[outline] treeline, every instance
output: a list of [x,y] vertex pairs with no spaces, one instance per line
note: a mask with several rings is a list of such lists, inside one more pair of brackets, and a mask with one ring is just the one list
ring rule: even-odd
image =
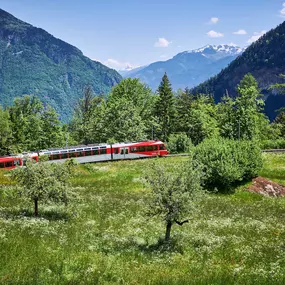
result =
[[220,103],[216,104],[212,96],[203,94],[194,95],[187,89],[173,92],[168,78],[165,73],[156,93],[154,95],[149,88],[137,79],[125,79],[113,89],[107,98],[93,96],[91,88],[87,88],[83,98],[77,106],[75,114],[70,124],[69,128],[72,139],[81,142],[89,143],[94,142],[101,142],[136,141],[155,138],[163,140],[175,151],[185,151],[190,142],[195,145],[208,138],[223,138],[237,140],[254,140],[260,144],[269,143],[282,140],[285,136],[285,114],[282,110],[272,124],[263,112],[264,104],[257,82],[251,74],[247,74],[236,88],[238,96],[234,98],[226,92]]
[[125,79],[115,86],[107,96],[95,96],[91,87],[85,87],[82,97],[74,108],[74,114],[69,124],[65,125],[60,124],[59,116],[52,107],[43,105],[36,96],[26,96],[16,99],[13,105],[4,109],[0,108],[0,155],[25,151],[35,151],[52,147],[62,147],[66,145],[97,143],[104,142],[138,141],[150,139],[160,139],[168,143],[172,151],[186,151],[190,144],[196,145],[208,138],[224,138],[236,140],[253,140],[268,147],[277,142],[283,142],[285,135],[285,113],[281,110],[275,121],[271,123],[263,112],[264,102],[260,93],[257,82],[252,75],[247,73],[236,88],[238,96],[234,98],[226,92],[220,103],[215,104],[213,97],[204,94],[194,95],[187,89],[173,93],[168,77],[165,73],[156,94],[152,93],[151,89],[137,79]]
[[67,127],[60,124],[59,117],[55,110],[51,106],[44,107],[38,98],[34,96],[29,96],[27,95],[20,98],[16,98],[13,105],[4,109],[0,107],[0,155],[4,155],[26,151],[30,151],[32,150],[36,151],[47,148],[57,146],[63,146],[65,142],[67,133]]

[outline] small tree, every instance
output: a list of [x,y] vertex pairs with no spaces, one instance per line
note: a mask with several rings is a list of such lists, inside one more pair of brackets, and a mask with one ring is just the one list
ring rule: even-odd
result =
[[28,198],[34,202],[34,215],[38,217],[38,205],[39,201],[46,202],[51,201],[57,203],[62,202],[67,203],[68,199],[67,195],[68,181],[72,172],[72,166],[74,165],[72,161],[69,161],[63,164],[55,163],[46,163],[44,162],[34,163],[28,160],[25,167],[15,169],[12,173],[12,177],[17,181],[20,187],[20,192],[21,196]]
[[148,173],[145,177],[146,183],[151,189],[151,195],[148,210],[148,214],[151,216],[159,215],[166,224],[165,241],[169,241],[171,232],[172,225],[175,223],[181,226],[185,223],[189,222],[189,216],[195,208],[197,202],[201,197],[203,192],[201,186],[201,174],[200,169],[192,159],[191,157],[188,162],[171,164],[172,165],[164,165],[160,163],[153,163],[148,169]]

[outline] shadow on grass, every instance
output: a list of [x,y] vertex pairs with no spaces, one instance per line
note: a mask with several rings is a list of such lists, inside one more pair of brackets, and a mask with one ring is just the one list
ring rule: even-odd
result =
[[173,252],[183,254],[183,248],[181,244],[179,244],[178,240],[175,238],[170,239],[169,241],[166,241],[162,238],[161,238],[154,244],[147,244],[137,245],[140,251],[147,253],[175,253]]
[[141,242],[135,238],[129,238],[129,239],[118,241],[111,246],[107,244],[101,246],[100,251],[106,254],[115,253],[113,252],[122,253],[131,252],[131,254],[135,254],[138,252],[140,252],[151,255],[154,254],[159,254],[178,253],[182,254],[184,253],[182,245],[179,242],[177,238],[173,238],[166,242],[162,237],[156,243]]
[[30,218],[34,218],[45,219],[51,221],[57,221],[61,220],[66,221],[70,220],[72,216],[70,213],[61,211],[51,210],[43,211],[39,211],[39,213],[37,217],[35,217],[34,212],[28,209],[23,209],[17,210],[19,209],[3,209],[0,213],[1,216],[6,219],[16,219],[25,217]]

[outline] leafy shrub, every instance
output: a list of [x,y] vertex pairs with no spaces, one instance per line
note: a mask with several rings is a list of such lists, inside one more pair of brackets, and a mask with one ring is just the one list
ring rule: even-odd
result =
[[189,152],[189,151],[193,145],[192,144],[191,139],[187,137],[186,133],[180,133],[176,134],[171,134],[167,143],[167,149],[171,152],[169,153],[174,153]]
[[221,139],[212,139],[206,140],[200,144],[195,148],[194,157],[202,164],[204,171],[205,186],[211,189],[228,190],[235,184],[244,180],[250,179],[253,177],[257,176],[258,172],[261,168],[262,164],[262,160],[261,151],[258,145],[253,141],[237,141],[219,138]]
[[264,150],[269,149],[285,149],[285,139],[278,139],[274,140],[264,140],[260,142],[260,146],[262,150],[263,148]]

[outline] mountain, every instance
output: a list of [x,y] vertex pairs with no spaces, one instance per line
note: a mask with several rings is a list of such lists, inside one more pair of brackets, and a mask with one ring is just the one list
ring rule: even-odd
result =
[[124,77],[126,78],[131,76],[133,74],[141,70],[147,66],[143,66],[135,67],[136,68],[129,66],[128,67],[122,70],[118,70],[119,74]]
[[55,108],[59,113],[62,120],[66,121],[71,116],[73,107],[78,98],[82,98],[82,91],[85,86],[90,85],[96,94],[107,93],[113,86],[119,82],[123,78],[114,70],[110,69],[98,62],[94,61],[83,55],[81,51],[75,47],[61,40],[54,37],[43,29],[37,28],[16,18],[5,11],[0,9],[0,104],[5,105],[10,105],[15,97],[25,94],[33,94],[38,96],[44,104],[49,104]]
[[276,28],[271,30],[247,48],[242,55],[235,59],[230,65],[215,76],[198,86],[192,90],[194,94],[201,93],[209,93],[213,94],[216,102],[220,101],[221,97],[225,94],[226,89],[232,97],[237,95],[235,90],[237,85],[245,74],[250,73],[257,79],[265,100],[265,112],[272,121],[276,115],[275,110],[285,106],[285,96],[278,93],[278,90],[271,90],[267,89],[273,84],[278,83],[284,83],[284,80],[278,75],[285,74],[285,21]]
[[181,88],[183,89],[187,87],[191,88],[195,86],[221,71],[225,67],[239,55],[243,52],[243,49],[239,47],[231,45],[208,45],[202,48],[190,51],[185,51],[178,54],[172,58],[166,61],[161,61],[153,63],[139,70],[134,70],[130,73],[124,75],[124,77],[138,78],[150,86],[153,90],[157,89],[164,73],[166,72],[174,90]]

